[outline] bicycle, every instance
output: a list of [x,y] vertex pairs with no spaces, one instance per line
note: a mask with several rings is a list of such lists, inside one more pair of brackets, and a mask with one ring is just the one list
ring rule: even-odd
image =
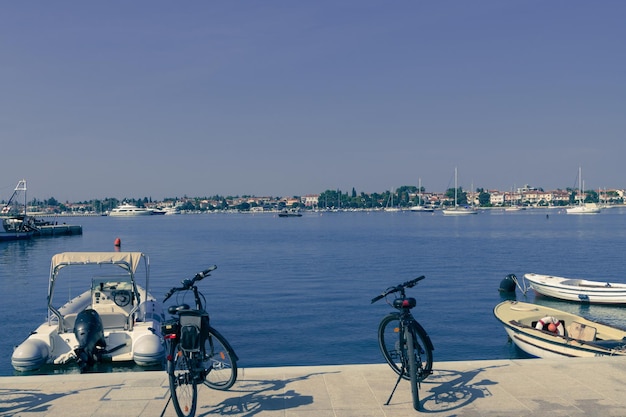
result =
[[400,312],[391,312],[381,320],[378,330],[378,343],[385,360],[398,375],[396,383],[385,405],[389,405],[392,397],[401,379],[410,380],[414,410],[419,410],[419,384],[432,373],[433,353],[434,347],[428,335],[424,329],[414,318],[410,310],[416,306],[416,299],[405,295],[405,289],[414,287],[420,281],[426,277],[424,275],[414,279],[387,289],[381,294],[371,300],[372,304],[383,298],[395,293],[400,293],[392,302],[386,301]]
[[196,410],[198,385],[203,384],[213,389],[226,390],[235,383],[237,376],[237,356],[227,340],[210,325],[209,314],[205,311],[206,299],[195,284],[207,276],[218,267],[214,265],[204,271],[198,273],[191,279],[182,280],[182,287],[174,287],[165,294],[164,303],[175,293],[184,293],[182,299],[191,290],[196,307],[192,309],[188,304],[182,303],[168,307],[168,311],[174,318],[163,323],[162,330],[166,344],[167,359],[167,370],[171,396],[178,417],[193,417]]

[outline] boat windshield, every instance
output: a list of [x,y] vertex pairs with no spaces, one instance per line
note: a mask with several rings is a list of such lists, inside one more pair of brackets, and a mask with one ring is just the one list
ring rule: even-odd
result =
[[96,276],[92,278],[91,295],[91,308],[100,312],[116,312],[128,315],[138,303],[138,295],[131,279],[129,275],[112,275],[107,276]]
[[93,278],[92,283],[92,292],[97,291],[107,291],[124,290],[128,290],[132,291],[133,287],[129,276],[98,276]]

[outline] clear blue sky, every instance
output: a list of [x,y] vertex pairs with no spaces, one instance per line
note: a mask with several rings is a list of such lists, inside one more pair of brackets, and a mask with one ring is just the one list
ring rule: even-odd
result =
[[228,195],[293,196],[332,190],[378,192],[404,185],[417,185],[419,177],[427,191],[442,191],[453,186],[454,167],[459,167],[459,186],[506,190],[526,184],[547,189],[575,187],[579,165],[587,188],[626,187],[626,1],[533,1],[529,0],[431,1],[158,1],[7,1],[0,4],[0,199],[8,199],[18,179],[28,179],[28,198],[77,201],[108,197],[125,198]]

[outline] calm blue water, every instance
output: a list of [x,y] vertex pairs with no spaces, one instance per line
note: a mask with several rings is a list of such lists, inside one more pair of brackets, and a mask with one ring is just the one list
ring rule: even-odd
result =
[[[419,300],[415,313],[435,344],[435,361],[514,358],[522,355],[508,343],[505,332],[493,317],[492,308],[503,299],[498,290],[500,281],[511,272],[521,278],[526,271],[625,282],[623,258],[626,247],[626,209],[609,209],[596,216],[571,216],[555,210],[530,210],[512,213],[494,211],[468,217],[445,217],[438,213],[308,213],[300,218],[281,218],[271,214],[226,214],[159,216],[136,218],[92,217],[62,218],[58,220],[83,226],[83,235],[0,243],[0,303],[4,317],[0,325],[0,375],[14,375],[9,359],[13,348],[45,319],[48,272],[51,255],[65,251],[109,251],[118,236],[122,242],[122,250],[146,252],[151,260],[152,293],[161,299],[166,290],[210,265],[217,264],[218,268],[201,286],[208,300],[212,323],[232,343],[243,367],[364,363],[382,362],[375,335],[379,320],[391,309],[382,301],[371,306],[370,299],[389,286],[424,274],[427,278],[409,292]],[[522,295],[518,290],[517,299],[546,304],[616,324],[626,325],[626,309],[615,307],[581,306]]]

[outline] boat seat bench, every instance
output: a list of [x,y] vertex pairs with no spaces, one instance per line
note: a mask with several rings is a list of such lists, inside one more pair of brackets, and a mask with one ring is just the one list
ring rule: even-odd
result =
[[[121,313],[98,313],[102,322],[103,328],[105,330],[110,329],[121,328],[125,328],[127,321],[127,316]],[[73,331],[77,314],[72,312],[71,314],[67,314],[64,318],[64,331],[69,332]]]
[[567,335],[571,338],[580,340],[585,341],[594,341],[596,338],[597,328],[590,326],[574,321],[567,327]]
[[124,328],[127,322],[127,318],[128,316],[121,313],[99,313],[104,329],[119,328]]

